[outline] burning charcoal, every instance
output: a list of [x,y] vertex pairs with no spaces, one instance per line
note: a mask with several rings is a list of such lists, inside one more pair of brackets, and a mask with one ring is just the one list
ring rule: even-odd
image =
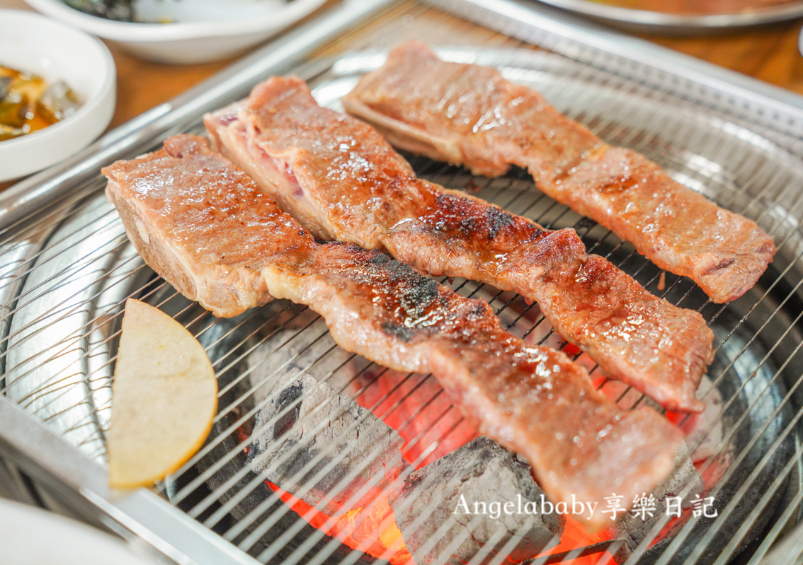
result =
[[[248,458],[251,468],[272,483],[304,500],[330,516],[349,510],[367,506],[375,495],[370,488],[365,488],[361,497],[347,502],[373,478],[383,477],[373,485],[381,486],[396,478],[402,467],[401,448],[404,440],[393,430],[345,395],[340,394],[329,386],[307,375],[296,378],[290,372],[273,379],[274,388],[268,394],[278,393],[257,413]],[[327,467],[331,467],[305,494],[301,489],[306,489],[317,474]],[[306,465],[320,454],[324,454],[308,471],[303,471]],[[337,492],[333,499],[323,504],[322,499],[332,492]],[[362,420],[353,430],[346,430],[358,420]]]
[[[540,508],[543,492],[532,478],[530,466],[519,456],[505,449],[489,438],[479,437],[458,450],[411,474],[405,481],[399,492],[391,497],[391,505],[395,513],[397,524],[417,565],[461,564],[467,562],[494,538],[498,539],[493,549],[500,550],[519,532],[520,540],[507,554],[516,561],[531,558],[557,542],[564,525],[564,518],[555,513],[519,512],[519,505]],[[447,552],[447,547],[459,537],[464,538],[460,545]],[[495,557],[494,551],[489,551],[483,563]],[[506,502],[511,513],[504,512]],[[501,510],[497,516],[496,507]]]
[[672,497],[678,497],[687,485],[691,485],[688,494],[684,495],[681,507],[686,509],[691,505],[691,501],[696,495],[701,493],[703,485],[701,477],[692,463],[689,451],[684,442],[675,456],[673,473],[651,493],[655,503],[647,496],[648,504],[642,505],[643,510],[639,510],[638,505],[620,521],[615,526],[615,537],[624,540],[632,551],[649,533],[655,523],[670,510],[674,509],[668,499]]

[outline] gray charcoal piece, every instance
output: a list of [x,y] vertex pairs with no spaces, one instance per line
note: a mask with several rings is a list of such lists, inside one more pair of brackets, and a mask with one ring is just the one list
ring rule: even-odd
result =
[[692,463],[687,445],[684,441],[675,456],[673,472],[668,478],[657,486],[652,493],[656,502],[654,516],[639,513],[635,516],[632,511],[624,516],[615,526],[616,538],[624,540],[632,551],[649,533],[654,524],[667,513],[668,497],[679,497],[686,486],[691,485],[688,493],[683,497],[682,508],[688,508],[695,496],[702,493],[703,485],[702,478]]
[[[274,377],[269,394],[278,393],[257,413],[247,460],[254,472],[330,516],[369,505],[375,497],[368,483],[381,488],[391,482],[403,468],[401,449],[404,440],[392,429],[348,397],[307,375],[297,377],[290,373]],[[317,456],[320,460],[305,472],[305,467]],[[326,504],[321,500],[332,492],[337,493]],[[316,480],[316,475],[331,465],[335,465]],[[347,431],[358,420],[357,428]],[[301,492],[311,486],[307,493]]]
[[[487,563],[498,558],[494,550],[500,550],[518,533],[519,538],[514,548],[505,553],[516,561],[531,558],[557,543],[566,519],[556,513],[546,514],[518,513],[518,496],[525,502],[540,502],[543,492],[533,479],[530,466],[523,458],[505,449],[489,438],[479,437],[461,448],[410,474],[397,493],[392,494],[390,501],[396,517],[396,522],[417,565],[461,564],[469,561],[490,541],[500,536],[481,563]],[[503,507],[506,502],[515,502],[517,507],[508,514],[502,512],[496,519],[491,516],[490,503],[498,502]],[[486,502],[488,513],[474,513],[474,502]],[[459,537],[464,538],[459,546],[448,552],[448,546]],[[467,503],[455,514],[463,500]],[[464,512],[467,507],[471,514]]]

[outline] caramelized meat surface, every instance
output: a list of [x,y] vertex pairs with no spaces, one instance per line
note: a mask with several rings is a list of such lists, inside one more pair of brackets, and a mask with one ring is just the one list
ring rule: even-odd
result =
[[167,139],[163,150],[126,162],[118,162],[102,170],[108,179],[106,195],[119,211],[128,236],[148,264],[184,295],[221,317],[235,316],[252,307],[267,303],[271,298],[260,272],[265,266],[281,264],[294,268],[306,261],[316,244],[312,236],[257,189],[247,175],[210,151],[206,142],[186,135]]
[[256,87],[249,98],[205,118],[207,128],[219,149],[254,178],[259,186],[319,238],[354,243],[368,249],[386,249],[396,258],[422,272],[474,279],[537,301],[545,315],[565,338],[582,348],[607,371],[673,410],[699,411],[703,407],[694,394],[712,356],[713,334],[697,312],[681,309],[652,295],[627,275],[599,256],[589,256],[577,234],[571,229],[548,231],[527,219],[509,213],[482,200],[417,179],[409,164],[372,128],[356,119],[316,105],[307,86],[298,78],[274,78]]
[[608,228],[623,239],[632,242],[638,251],[663,269],[693,279],[715,303],[733,301],[752,287],[770,263],[775,252],[773,241],[752,221],[722,208],[675,181],[647,158],[628,149],[609,146],[580,124],[563,116],[534,90],[508,82],[493,68],[443,62],[421,43],[408,43],[392,51],[385,66],[363,77],[355,90],[342,99],[347,111],[375,125],[395,146],[467,167],[476,174],[495,176],[503,174],[514,164],[531,172],[540,191]]
[[[202,298],[204,307],[226,316],[280,297],[308,306],[324,317],[335,340],[344,348],[397,370],[432,372],[468,419],[482,432],[529,459],[541,485],[552,501],[576,499],[601,503],[614,492],[628,501],[653,488],[671,472],[674,454],[683,438],[680,431],[650,408],[624,411],[595,389],[585,371],[561,353],[545,348],[531,347],[504,331],[486,302],[464,298],[382,253],[342,243],[317,244],[301,226],[271,203],[244,174],[224,158],[211,152],[203,137],[179,136],[166,140],[164,150],[127,162],[119,162],[103,170],[109,179],[107,194],[117,207],[131,239],[148,264],[191,299]],[[609,525],[608,517],[599,511],[586,515],[591,530]]]

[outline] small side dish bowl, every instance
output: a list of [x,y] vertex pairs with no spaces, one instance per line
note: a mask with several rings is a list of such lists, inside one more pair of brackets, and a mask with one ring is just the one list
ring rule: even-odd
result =
[[78,97],[81,105],[74,114],[41,130],[17,138],[0,141],[0,182],[15,179],[46,168],[70,157],[86,147],[104,131],[112,119],[116,104],[116,71],[114,61],[107,47],[97,39],[65,25],[34,13],[15,10],[0,10],[0,65],[39,75],[50,83],[60,80],[65,81]]
[[160,0],[139,0],[134,3],[135,16],[148,21],[170,23],[148,23],[116,21],[88,14],[67,6],[62,0],[24,0],[31,6],[41,12],[99,37],[113,41],[124,49],[139,57],[157,62],[187,64],[215,61],[230,57],[262,42],[311,13],[324,4],[326,0],[195,0],[168,1]]

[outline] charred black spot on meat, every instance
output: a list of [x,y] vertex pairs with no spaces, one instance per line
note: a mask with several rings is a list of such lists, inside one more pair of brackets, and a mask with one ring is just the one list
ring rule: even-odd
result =
[[419,276],[418,280],[413,282],[411,285],[406,285],[401,289],[400,302],[406,316],[415,320],[421,318],[426,314],[426,310],[435,302],[439,295],[439,285],[434,280]]
[[436,198],[436,204],[439,211],[449,214],[455,214],[460,215],[468,211],[471,207],[471,201],[467,199],[458,197],[451,194],[439,193]]
[[403,299],[405,299],[425,307],[430,305],[439,295],[439,286],[437,282],[432,279],[418,275],[414,284],[407,288],[403,289]]
[[434,221],[430,222],[440,232],[456,236],[464,240],[476,241],[485,240],[489,242],[495,240],[499,237],[513,237],[518,241],[532,241],[545,232],[538,225],[525,222],[501,208],[467,198],[449,194],[441,194],[436,197],[437,208]]
[[469,199],[450,194],[438,194],[436,198],[436,203],[437,209],[436,214],[446,231],[451,231],[457,229],[465,233],[473,233],[481,223],[476,213],[476,203]]
[[375,252],[369,259],[369,263],[376,265],[383,265],[389,262],[390,258],[385,254],[381,252]]
[[487,303],[481,300],[475,300],[475,306],[468,316],[475,318],[486,318],[489,314],[489,309]]
[[468,217],[460,221],[460,231],[467,234],[470,234],[476,231],[477,222],[475,218]]
[[382,322],[381,327],[382,331],[404,342],[409,342],[420,330],[392,322]]
[[439,286],[437,282],[422,275],[407,265],[391,259],[382,253],[378,253],[368,261],[375,266],[380,267],[383,273],[387,274],[387,279],[393,293],[398,296],[405,311],[410,314],[421,314],[423,310],[430,306],[439,294]]
[[501,230],[511,227],[516,223],[513,215],[495,206],[488,206],[485,211],[485,217],[488,224],[488,241],[493,240]]
[[437,282],[420,274],[409,266],[394,260],[388,260],[381,263],[381,268],[387,275],[388,290],[397,297],[402,315],[408,320],[415,321],[425,316],[429,308],[435,304],[440,295],[440,288]]
[[410,267],[410,266],[388,258],[386,262],[378,263],[386,274],[387,273],[391,284],[405,283],[410,284],[416,284],[417,280],[425,278]]

